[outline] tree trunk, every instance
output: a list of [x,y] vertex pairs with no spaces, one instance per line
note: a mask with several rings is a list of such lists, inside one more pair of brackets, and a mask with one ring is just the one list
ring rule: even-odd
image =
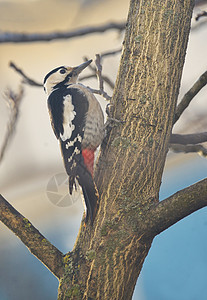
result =
[[112,129],[102,147],[96,171],[95,177],[100,194],[100,205],[93,227],[88,223],[85,227],[82,223],[73,251],[64,256],[65,273],[60,282],[58,299],[131,299],[136,281],[155,235],[147,232],[148,212],[159,202],[159,190],[172,127],[174,114],[185,56],[194,0],[184,0],[145,1],[131,0],[126,30],[123,52],[113,98],[114,110],[114,117],[124,122]]

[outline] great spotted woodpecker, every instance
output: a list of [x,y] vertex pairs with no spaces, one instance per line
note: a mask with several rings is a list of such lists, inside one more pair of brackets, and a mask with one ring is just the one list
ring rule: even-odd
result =
[[55,135],[59,141],[66,171],[69,177],[69,191],[71,195],[74,187],[76,189],[76,179],[80,186],[81,186],[87,210],[85,222],[87,222],[89,216],[92,224],[96,214],[98,203],[98,192],[93,179],[94,153],[97,148],[101,143],[104,137],[104,118],[102,110],[99,103],[90,90],[81,84],[76,83],[78,76],[92,61],[92,59],[76,67],[61,66],[50,71],[44,78],[44,88],[48,96],[48,106],[52,127]]

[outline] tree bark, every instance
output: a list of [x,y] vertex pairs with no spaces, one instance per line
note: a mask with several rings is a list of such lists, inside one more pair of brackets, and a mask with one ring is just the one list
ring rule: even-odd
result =
[[156,233],[152,229],[152,234],[145,235],[145,228],[142,222],[149,222],[147,213],[159,202],[159,191],[174,115],[186,50],[194,1],[190,0],[182,1],[173,0],[157,1],[145,1],[131,0],[126,30],[123,52],[113,97],[114,111],[114,117],[124,123],[113,128],[107,137],[102,147],[95,174],[96,180],[100,195],[100,205],[93,227],[88,224],[81,227],[73,251],[64,256],[65,273],[60,282],[58,299],[131,299],[137,279]]

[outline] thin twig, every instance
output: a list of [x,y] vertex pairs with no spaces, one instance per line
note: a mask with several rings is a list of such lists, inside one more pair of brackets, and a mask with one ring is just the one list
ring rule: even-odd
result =
[[183,98],[178,105],[176,109],[176,112],[174,118],[174,124],[176,123],[186,108],[188,107],[192,100],[195,96],[207,83],[207,72],[206,70],[194,84],[189,91],[185,94]]
[[207,16],[207,12],[205,11],[202,12],[198,14],[197,15],[195,18],[195,19],[197,22],[200,18],[205,16],[206,17]]
[[[101,76],[102,76],[103,81],[107,83],[112,90],[113,90],[115,85],[114,84],[111,79],[107,76],[102,74]],[[90,77],[90,78],[93,77],[97,77],[97,71],[96,67],[95,67],[91,64],[87,67],[92,71],[92,75],[87,75],[92,77]],[[79,80],[81,81],[85,79],[89,78],[89,77],[86,76],[86,78],[84,77],[80,77]],[[88,61],[89,59],[89,58],[85,56],[83,57],[84,61]]]
[[180,153],[178,152],[189,153],[197,153],[202,156],[206,158],[207,156],[207,150],[204,146],[200,144],[192,145],[188,145],[174,144],[170,144],[169,146],[172,151],[176,152]]
[[19,114],[19,110],[21,102],[23,98],[24,92],[23,87],[21,86],[18,92],[19,93],[16,93],[9,89],[6,91],[4,97],[8,105],[10,110],[10,114],[9,121],[7,125],[7,129],[3,143],[0,150],[0,162],[2,161],[9,143],[10,142],[15,130]]
[[110,101],[112,98],[112,97],[108,95],[105,91],[102,90],[101,92],[101,90],[93,89],[89,87],[87,87],[92,93],[97,94],[103,96],[106,100]]
[[77,79],[80,81],[82,81],[93,78],[96,78],[96,75],[94,74],[89,74],[87,75],[81,76]]
[[42,84],[37,82],[29,77],[19,68],[12,62],[10,62],[9,66],[11,67],[18,73],[23,77],[23,79],[22,83],[28,84],[32,86],[43,87],[43,85]]
[[102,59],[103,58],[109,56],[115,55],[119,53],[121,53],[122,49],[123,48],[120,48],[116,50],[111,50],[104,52],[103,51],[100,55]]
[[[101,56],[98,54],[96,54],[96,61],[95,59],[96,68],[90,65],[89,64],[89,69],[92,71],[94,76],[97,76],[99,84],[99,89],[93,89],[89,87],[88,88],[92,93],[97,94],[102,96],[107,100],[109,101],[113,98],[110,96],[104,91],[103,86],[104,76],[103,78],[102,73]],[[88,59],[87,57],[83,57],[84,61],[87,61]],[[114,85],[113,86],[114,88]]]
[[38,259],[46,265],[53,274],[59,278],[63,275],[64,270],[63,261],[63,254],[42,235],[30,222],[29,220],[22,215],[9,203],[5,200],[1,194],[0,197],[0,220],[14,233],[18,236],[23,243],[27,246],[31,253],[35,255]]
[[102,90],[103,92],[104,88],[102,75],[102,71],[101,58],[99,54],[96,54],[96,57],[95,62],[97,70],[96,72],[99,84],[99,88],[101,92]]
[[184,145],[191,144],[195,144],[207,142],[207,132],[199,132],[201,133],[189,134],[172,134],[170,139],[170,143],[173,144],[180,144]]
[[96,66],[96,73],[99,84],[99,90],[91,89],[92,92],[103,96],[106,100],[110,100],[113,98],[109,96],[104,90],[103,80],[102,75],[102,71],[101,58],[99,54],[96,54],[96,58],[95,62]]
[[110,79],[110,78],[104,75],[102,75],[102,78],[104,82],[108,84],[109,87],[113,90],[115,86],[115,85]]
[[117,30],[121,31],[125,30],[126,22],[112,22],[105,24],[96,26],[92,26],[80,28],[72,31],[59,32],[45,33],[25,33],[5,32],[1,32],[0,35],[0,43],[20,43],[37,42],[44,41],[42,42],[62,39],[69,39],[77,37],[95,33],[102,33],[109,30]]
[[[102,74],[102,78],[104,82],[108,84],[108,85],[113,91],[114,87],[114,84],[107,76],[103,75]],[[97,78],[96,73],[93,73],[95,74],[91,74],[82,76],[79,77],[79,81],[82,81],[93,78]]]

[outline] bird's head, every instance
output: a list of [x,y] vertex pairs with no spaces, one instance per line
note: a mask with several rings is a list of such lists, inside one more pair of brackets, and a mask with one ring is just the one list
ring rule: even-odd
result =
[[54,89],[63,87],[65,85],[76,83],[78,76],[92,61],[93,60],[89,60],[76,67],[61,66],[54,69],[47,74],[44,79],[44,89],[48,95],[54,90]]

